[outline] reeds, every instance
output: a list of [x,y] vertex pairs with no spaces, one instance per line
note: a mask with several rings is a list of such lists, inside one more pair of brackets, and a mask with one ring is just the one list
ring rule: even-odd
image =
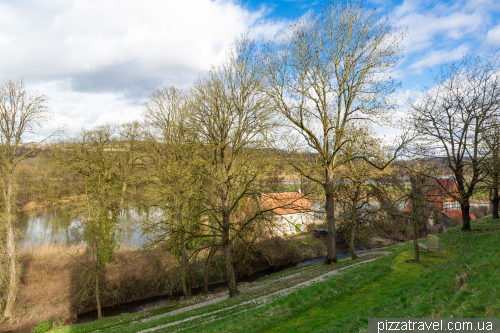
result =
[[[19,253],[21,259],[47,259],[55,257],[59,257],[68,255],[75,256],[79,256],[84,254],[86,250],[86,245],[83,243],[79,243],[75,244],[51,242],[44,243],[39,243],[21,244]],[[121,244],[118,252],[127,252],[136,251],[137,247],[132,245],[126,244]]]

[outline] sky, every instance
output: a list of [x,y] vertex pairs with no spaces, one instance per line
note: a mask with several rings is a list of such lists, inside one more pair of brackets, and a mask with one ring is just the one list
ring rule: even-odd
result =
[[[213,64],[221,63],[233,39],[246,31],[257,40],[270,39],[293,22],[319,10],[320,1],[294,0],[270,1],[248,0],[29,0],[0,0],[0,79],[23,79],[29,89],[49,97],[49,106],[53,116],[49,127],[65,126],[70,133],[83,127],[87,128],[106,123],[119,123],[141,119],[142,105],[153,90],[169,84],[185,88]],[[500,46],[500,0],[440,1],[402,1],[372,0],[366,2],[366,6],[377,9],[378,13],[388,18],[392,24],[408,31],[403,43],[403,56],[393,74],[403,84],[396,95],[402,105],[407,99],[432,84],[428,74],[445,61],[459,58],[468,52],[485,53]]]

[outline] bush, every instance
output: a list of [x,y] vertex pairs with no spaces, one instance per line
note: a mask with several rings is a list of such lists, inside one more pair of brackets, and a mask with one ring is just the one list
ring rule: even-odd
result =
[[489,205],[474,205],[470,207],[470,214],[472,214],[476,216],[477,218],[481,218],[488,215],[492,214],[492,207]]
[[426,229],[428,234],[432,234],[434,235],[443,232],[443,228],[442,224],[437,224],[430,226],[429,224]]
[[50,320],[41,320],[38,325],[32,332],[33,333],[41,333],[50,331],[53,327],[52,321]]

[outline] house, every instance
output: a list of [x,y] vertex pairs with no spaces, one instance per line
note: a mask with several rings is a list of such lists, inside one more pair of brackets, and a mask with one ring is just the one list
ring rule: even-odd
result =
[[[460,197],[459,192],[456,182],[453,178],[448,178],[444,179],[436,179],[430,186],[426,194],[426,200],[431,210],[430,214],[434,215],[429,220],[430,225],[436,224],[442,222],[445,229],[448,226],[451,219],[455,220],[460,219],[462,215],[460,203],[455,199]],[[411,203],[408,203],[402,211],[408,213],[411,209]],[[476,220],[477,218],[472,214],[470,214],[471,220]]]
[[259,195],[259,201],[262,210],[268,211],[271,216],[274,228],[273,233],[275,232],[279,235],[290,235],[304,230],[308,224],[314,223],[314,215],[315,209],[309,200],[299,192],[285,192],[283,193],[263,193]]

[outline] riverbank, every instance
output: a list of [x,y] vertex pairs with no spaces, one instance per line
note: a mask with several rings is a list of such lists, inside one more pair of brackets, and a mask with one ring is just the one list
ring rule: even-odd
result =
[[[500,238],[500,221],[487,218],[472,223],[473,231],[463,233],[458,226],[439,235],[441,254],[421,252],[421,263],[412,262],[414,246],[410,243],[390,247],[382,252],[391,251],[388,255],[361,258],[359,262],[344,261],[335,267],[325,267],[319,263],[310,265],[301,270],[296,269],[282,272],[257,281],[253,284],[241,286],[239,295],[228,300],[227,295],[210,295],[205,299],[189,300],[196,304],[184,303],[133,314],[127,314],[86,324],[54,329],[60,333],[93,332],[99,330],[110,332],[150,332],[157,331],[194,332],[294,332],[298,331],[323,332],[367,332],[367,318],[492,318],[500,316],[500,294],[497,289],[500,282],[500,277],[497,273],[500,268],[500,254],[497,249]],[[329,268],[330,272],[317,272]]]
[[[76,323],[78,315],[95,309],[95,302],[91,288],[86,288],[88,276],[84,266],[67,253],[46,255],[42,258],[22,259],[21,290],[16,301],[14,322],[10,329],[15,332],[26,332],[34,327],[42,320],[49,319],[55,322]],[[181,291],[179,266],[175,257],[169,254],[163,254],[159,251],[124,251],[116,254],[114,261],[106,267],[101,278],[103,291],[101,298],[103,308],[156,296],[176,294]],[[235,265],[240,279],[269,268],[277,268],[308,259],[326,255],[326,247],[320,242],[308,244],[276,238],[256,244],[254,253],[245,261],[240,261]],[[218,283],[225,280],[224,259],[220,253],[214,257],[210,277],[210,283]],[[204,258],[202,253],[190,268],[193,276],[192,287],[201,286]],[[85,257],[81,255],[78,259],[85,264]]]
[[[215,319],[265,305],[285,296],[335,276],[340,275],[350,269],[372,261],[391,252],[372,251],[361,254],[359,258],[353,261],[348,258],[342,259],[336,266],[325,266],[321,263],[314,263],[291,268],[262,278],[252,283],[239,284],[239,294],[229,300],[227,290],[207,295],[202,295],[160,308],[139,313],[108,318],[82,325],[75,325],[68,328],[61,328],[54,331],[63,332],[91,332],[104,329],[113,332],[135,332],[142,329],[151,330],[163,329],[168,330],[170,326],[174,331],[180,328],[189,330],[198,325],[211,322]],[[198,314],[193,317],[185,314]]]

